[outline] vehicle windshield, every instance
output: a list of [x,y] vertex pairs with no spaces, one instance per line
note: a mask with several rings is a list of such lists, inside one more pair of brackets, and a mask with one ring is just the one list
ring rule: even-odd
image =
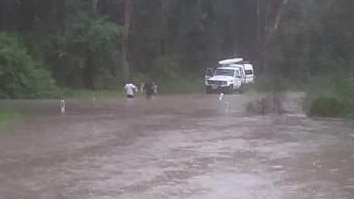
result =
[[230,69],[216,69],[215,74],[215,76],[234,76],[234,70]]

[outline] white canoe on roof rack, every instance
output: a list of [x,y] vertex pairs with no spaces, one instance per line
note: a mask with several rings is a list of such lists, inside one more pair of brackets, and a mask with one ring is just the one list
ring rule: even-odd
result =
[[243,61],[243,58],[234,58],[230,59],[220,60],[219,63],[220,65],[233,64],[238,63]]

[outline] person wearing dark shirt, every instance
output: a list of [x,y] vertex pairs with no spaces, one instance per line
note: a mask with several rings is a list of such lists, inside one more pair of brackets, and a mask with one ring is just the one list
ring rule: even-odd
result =
[[148,99],[152,97],[151,96],[154,94],[153,83],[154,82],[149,81],[145,83],[144,86],[144,90],[146,94],[146,96]]

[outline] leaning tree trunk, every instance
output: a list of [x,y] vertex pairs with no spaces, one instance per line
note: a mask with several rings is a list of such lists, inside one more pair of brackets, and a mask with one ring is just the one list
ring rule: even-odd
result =
[[[266,58],[267,48],[272,48],[271,43],[279,29],[280,24],[282,15],[283,8],[287,4],[287,0],[258,0],[252,5],[254,10],[256,8],[256,16],[257,30],[257,47],[259,55],[258,62],[256,63],[261,63]],[[280,70],[273,65],[269,65],[265,66],[263,65],[259,66],[267,72],[268,77],[272,85],[271,92],[266,94],[265,96],[258,100],[252,101],[247,104],[246,109],[247,112],[255,114],[280,114],[284,112],[282,105],[282,95],[279,78],[280,74]],[[274,21],[269,28],[269,31],[266,32],[266,21],[267,17],[274,19]]]
[[266,16],[267,2],[264,0],[256,0],[256,8],[254,8],[256,11],[257,28],[256,33],[256,45],[255,49],[256,57],[255,63],[256,62],[257,71],[260,75],[266,71],[265,66],[265,46],[266,26]]
[[128,58],[129,42],[128,44],[130,26],[131,22],[132,15],[133,9],[133,4],[132,0],[125,0],[124,17],[124,22],[125,20],[123,33],[122,52],[122,67],[124,79],[126,81],[128,81],[130,74]]
[[273,0],[272,5],[275,12],[274,21],[274,23],[271,28],[267,36],[266,42],[270,42],[273,36],[279,28],[282,16],[283,9],[284,7],[288,2],[288,0]]
[[[281,103],[282,93],[281,78],[280,80],[281,73],[279,68],[274,68],[274,66],[273,65],[272,75],[273,73],[272,82],[272,97],[271,95],[272,102],[271,100],[272,105],[271,105],[273,113],[278,113],[282,112],[282,107]],[[278,3],[275,4],[276,8],[276,12],[275,17],[274,24],[272,28],[269,33],[267,42],[271,42],[275,34],[278,30],[280,25],[282,14],[284,6],[288,3],[288,0],[278,0]]]

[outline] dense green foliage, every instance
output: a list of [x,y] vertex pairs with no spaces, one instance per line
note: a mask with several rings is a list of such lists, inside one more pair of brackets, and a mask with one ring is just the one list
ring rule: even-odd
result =
[[310,105],[309,111],[308,114],[312,116],[331,117],[344,116],[345,110],[345,105],[336,98],[335,97],[321,96],[316,96],[318,97],[314,98]]
[[[117,59],[113,56],[119,57],[119,51],[114,47],[118,44],[120,32],[120,27],[112,22],[108,22],[102,17],[96,15],[90,16],[89,13],[84,12],[80,12],[75,14],[66,25],[64,30],[57,37],[56,43],[60,48],[51,49],[53,54],[57,52],[57,56],[53,57],[50,61],[54,67],[52,69],[54,72],[56,80],[57,79],[64,85],[68,87],[86,87],[84,88],[94,89],[98,86],[108,86],[104,83],[114,83],[113,76],[110,75],[115,72],[114,66]],[[109,79],[110,81],[100,79],[99,84],[101,85],[96,85],[97,79],[101,77],[101,75],[104,75],[105,79]],[[77,77],[78,74],[82,74],[82,76]]]
[[27,98],[50,97],[54,96],[58,91],[55,85],[54,81],[49,74],[43,67],[40,62],[32,59],[33,58],[26,53],[26,48],[22,47],[16,39],[6,34],[0,34],[0,98],[22,98],[27,97]]
[[342,72],[333,76],[328,76],[330,75],[314,78],[310,83],[311,86],[308,89],[308,93],[305,102],[305,109],[310,116],[333,117],[337,117],[341,116],[348,117],[354,117],[354,83],[353,79],[349,77],[349,75]]
[[[178,91],[198,89],[198,80],[202,80],[204,69],[215,65],[217,60],[237,56],[251,60],[255,66],[261,90],[275,90],[290,87],[304,87],[312,82],[313,76],[339,77],[348,82],[354,72],[354,29],[352,25],[354,21],[354,3],[350,0],[308,0],[304,1],[290,0],[159,0],[152,1],[137,0],[0,0],[0,31],[5,32],[19,44],[14,44],[20,53],[16,54],[17,73],[31,76],[30,80],[8,79],[1,78],[1,98],[15,98],[48,96],[46,89],[38,86],[43,85],[51,87],[53,83],[38,83],[38,81],[52,82],[51,75],[58,86],[67,89],[114,89],[121,88],[127,75],[138,83],[150,76],[160,84],[161,91]],[[336,93],[336,97],[349,102],[352,91]],[[1,69],[9,65],[11,58],[2,52]],[[322,92],[331,92],[337,88],[325,88]]]
[[277,33],[277,39],[273,39],[270,43],[269,64],[278,65],[282,75],[291,78],[301,79],[307,81],[310,77],[315,75],[336,74],[338,70],[345,70],[347,74],[354,72],[354,68],[352,56],[354,52],[353,38],[354,30],[352,25],[354,21],[354,13],[351,11],[354,7],[354,3],[347,0],[343,1],[325,0],[321,1],[315,0],[307,1],[289,1],[289,4],[284,11],[284,16],[283,20],[286,21]]
[[[29,50],[29,54],[33,59],[42,61],[59,86],[67,88],[85,89],[120,88],[124,82],[123,73],[123,63],[126,58],[130,71],[130,78],[141,81],[148,77],[153,78],[161,84],[161,89],[170,91],[174,90],[181,91],[198,86],[189,86],[197,83],[196,79],[202,79],[204,68],[216,65],[216,60],[236,55],[251,58],[255,58],[257,30],[255,1],[241,1],[185,0],[160,1],[126,0],[32,0],[22,1],[0,0],[0,30],[17,34],[24,38],[26,46]],[[127,16],[131,16],[131,22],[128,34],[127,47],[123,45],[124,41],[123,36]],[[125,6],[127,2],[133,2],[131,11]]]

